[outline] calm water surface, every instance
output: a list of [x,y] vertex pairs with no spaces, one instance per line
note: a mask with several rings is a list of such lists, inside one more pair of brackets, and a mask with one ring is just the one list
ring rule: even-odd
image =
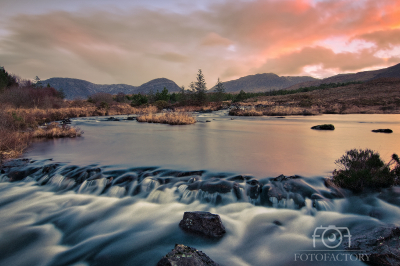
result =
[[[85,131],[83,137],[75,139],[59,139],[35,144],[25,156],[29,158],[52,158],[57,161],[67,162],[80,165],[95,164],[137,166],[158,166],[167,168],[197,170],[203,169],[217,171],[252,174],[258,177],[299,174],[305,176],[321,176],[329,175],[335,167],[334,161],[344,154],[346,150],[357,148],[368,148],[378,151],[384,159],[389,160],[392,153],[400,152],[400,115],[328,115],[308,117],[287,117],[283,119],[271,117],[242,118],[236,117],[232,120],[223,111],[212,114],[201,114],[198,119],[205,122],[208,118],[211,123],[197,123],[193,125],[180,126],[140,123],[133,121],[123,121],[109,122],[103,117],[75,119],[73,123]],[[331,123],[335,125],[336,131],[322,131],[310,130],[313,125]],[[388,128],[394,130],[392,134],[372,133],[371,129]]]

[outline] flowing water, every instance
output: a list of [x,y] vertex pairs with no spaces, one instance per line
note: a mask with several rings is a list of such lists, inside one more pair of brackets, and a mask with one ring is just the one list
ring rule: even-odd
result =
[[[19,166],[0,176],[0,265],[154,265],[178,243],[188,245],[202,251],[221,265],[366,265],[361,261],[322,262],[299,259],[299,254],[325,249],[322,239],[317,239],[315,248],[312,236],[317,227],[334,225],[338,228],[347,228],[351,231],[361,225],[367,227],[389,224],[400,224],[400,191],[398,187],[362,196],[354,196],[349,193],[345,199],[337,191],[325,186],[323,177],[328,176],[335,167],[334,161],[351,148],[369,148],[378,151],[385,160],[389,160],[392,153],[400,151],[400,115],[329,115],[310,117],[281,117],[231,118],[223,111],[208,114],[198,114],[199,124],[184,126],[139,123],[130,120],[108,121],[103,117],[78,118],[72,121],[86,133],[80,138],[36,142],[24,156],[32,160],[20,161]],[[227,232],[221,240],[204,239],[184,233],[178,225],[185,211],[208,211],[220,215]],[[336,127],[335,131],[311,131],[310,126],[331,123]],[[371,133],[371,129],[392,128],[393,134]],[[287,178],[274,178],[281,174],[298,176]]]

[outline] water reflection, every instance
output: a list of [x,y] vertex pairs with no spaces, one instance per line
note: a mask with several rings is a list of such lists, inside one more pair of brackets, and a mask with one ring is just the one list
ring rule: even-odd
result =
[[[187,126],[173,126],[157,124],[138,123],[134,121],[108,122],[104,117],[75,119],[73,123],[85,131],[84,137],[76,139],[64,139],[35,143],[25,157],[34,158],[52,158],[56,160],[81,165],[96,163],[101,164],[116,164],[134,166],[157,166],[187,170],[199,169],[252,174],[260,177],[280,175],[278,174],[313,176],[328,175],[335,167],[334,162],[347,150],[354,148],[369,148],[380,152],[383,158],[388,160],[393,152],[400,152],[400,115],[327,115],[311,117],[289,117],[282,119],[271,117],[232,118],[221,112],[199,117],[200,120],[210,119],[211,123],[199,123]],[[309,129],[316,124],[332,123],[336,126],[336,131],[318,131]],[[390,128],[395,132],[391,134],[372,133],[371,129]]]

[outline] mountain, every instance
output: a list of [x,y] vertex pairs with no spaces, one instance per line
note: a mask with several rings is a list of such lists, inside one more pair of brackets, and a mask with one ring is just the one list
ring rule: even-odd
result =
[[346,74],[339,74],[328,78],[300,83],[299,83],[287,88],[289,90],[294,90],[303,87],[317,86],[321,84],[338,83],[343,83],[355,81],[368,81],[379,78],[400,78],[400,63],[391,67],[386,68],[377,70]]
[[148,93],[151,89],[154,93],[158,90],[161,91],[165,87],[171,92],[178,92],[180,89],[178,85],[174,82],[170,80],[165,78],[161,78],[155,79],[144,84],[140,86],[135,86],[123,84],[115,84],[105,85],[95,84],[84,80],[68,78],[50,78],[41,82],[45,86],[48,84],[53,87],[57,89],[63,89],[67,99],[83,98],[84,99],[91,95],[99,92],[103,92],[112,94],[116,94],[120,92],[127,94],[140,93]]
[[170,93],[176,92],[180,92],[180,88],[174,81],[164,78],[157,78],[143,84],[135,89],[135,93],[146,93],[146,94],[151,91],[155,92],[159,91],[160,92],[165,88],[163,87],[167,88]]
[[[256,92],[274,90],[281,90],[296,84],[308,81],[314,81],[318,79],[307,76],[279,76],[275,74],[271,73],[265,73],[263,74],[259,74],[246,76],[235,80],[224,82],[223,83],[226,92],[233,93],[237,93],[243,90],[246,92]],[[209,90],[211,92],[215,90],[215,86]]]
[[374,77],[374,79],[379,78],[400,78],[400,64],[398,64],[391,67],[384,69],[384,71],[378,74]]

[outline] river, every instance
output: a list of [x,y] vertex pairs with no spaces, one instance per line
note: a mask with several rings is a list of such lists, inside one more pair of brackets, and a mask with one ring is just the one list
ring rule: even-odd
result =
[[[18,172],[26,172],[28,177],[12,183],[7,174],[0,175],[0,265],[154,265],[178,243],[188,245],[204,252],[221,265],[366,265],[358,260],[320,262],[300,259],[299,255],[325,248],[323,240],[316,238],[317,246],[313,245],[313,234],[317,227],[325,228],[330,225],[351,230],[360,226],[377,226],[383,224],[400,224],[400,190],[396,187],[377,193],[361,196],[340,197],[332,189],[325,187],[324,180],[336,167],[334,161],[351,148],[368,148],[378,151],[387,162],[392,154],[400,151],[400,115],[343,115],[299,116],[282,118],[268,117],[228,117],[225,110],[206,114],[197,114],[199,122],[193,125],[181,126],[141,123],[128,120],[106,121],[105,117],[75,118],[72,122],[86,133],[81,138],[38,141],[23,155],[31,161],[22,162]],[[194,237],[183,232],[178,225],[185,211],[208,211],[220,215],[227,232],[221,240],[211,240]],[[263,193],[265,186],[278,187],[280,183],[275,178],[281,174],[302,176],[284,182],[299,187],[299,191],[288,193],[286,198],[275,198]],[[333,131],[310,130],[313,125],[332,123],[337,128]],[[388,128],[394,130],[392,134],[372,133],[371,129]]]

